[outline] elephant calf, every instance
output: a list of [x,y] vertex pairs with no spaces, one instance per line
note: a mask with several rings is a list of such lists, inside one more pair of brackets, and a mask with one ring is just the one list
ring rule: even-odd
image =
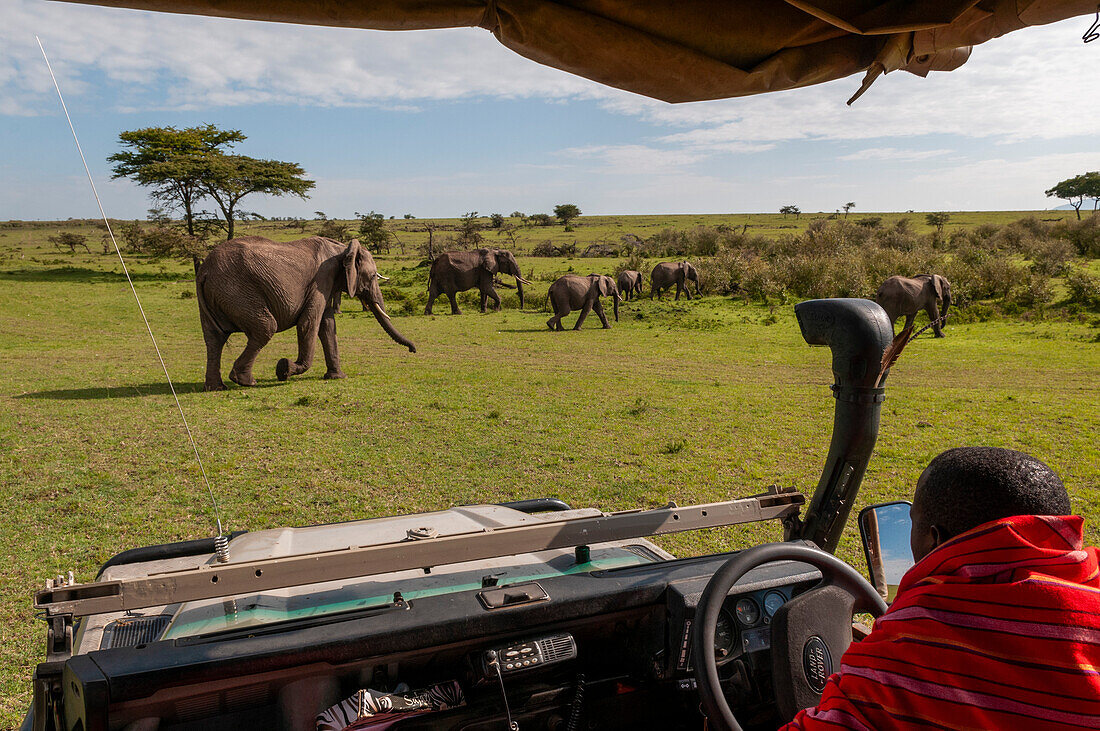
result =
[[297,326],[299,355],[293,363],[283,357],[275,368],[279,381],[304,372],[311,366],[319,337],[327,364],[325,379],[345,377],[339,364],[334,314],[342,291],[361,300],[365,309],[370,309],[388,336],[414,353],[416,347],[395,329],[385,311],[377,269],[371,254],[354,239],[346,246],[334,240],[316,237],[281,243],[255,236],[230,240],[215,247],[201,263],[195,259],[197,301],[207,353],[205,391],[225,389],[220,373],[221,353],[231,333],[242,332],[247,336],[247,345],[230,370],[229,379],[244,387],[257,384],[251,372],[258,353],[275,333]]
[[660,299],[663,292],[674,285],[676,286],[676,301],[680,298],[681,292],[686,295],[688,300],[692,299],[690,291],[686,285],[687,280],[695,282],[696,296],[699,296],[698,272],[694,266],[687,262],[674,263],[670,262],[656,264],[651,274],[651,291],[650,300],[655,295]]
[[624,300],[628,301],[635,297],[640,297],[642,290],[643,280],[643,276],[640,272],[633,270],[624,270],[618,274],[616,280],[618,288]]
[[[885,310],[892,326],[897,317],[904,315],[906,318],[904,328],[910,327],[919,311],[924,309],[929,316],[936,337],[941,338],[945,336],[941,328],[942,321],[946,316],[951,303],[951,283],[940,275],[921,274],[914,277],[892,276],[885,280],[876,293],[875,301]],[[937,307],[937,303],[942,301],[943,307],[942,313]]]
[[600,319],[604,330],[611,327],[606,317],[600,301],[600,296],[609,296],[613,297],[615,322],[619,320],[619,303],[621,299],[614,280],[604,275],[591,274],[586,277],[573,274],[567,274],[554,281],[547,294],[555,315],[546,322],[551,330],[562,331],[561,319],[573,310],[580,309],[580,316],[572,329],[579,330],[589,312],[594,310]]

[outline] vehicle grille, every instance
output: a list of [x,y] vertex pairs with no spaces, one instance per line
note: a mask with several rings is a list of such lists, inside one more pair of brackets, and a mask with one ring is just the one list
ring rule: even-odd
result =
[[544,638],[541,642],[543,654],[546,663],[574,657],[576,653],[574,641],[571,635],[565,634]]
[[159,638],[166,628],[170,620],[170,616],[164,615],[124,618],[110,623],[105,629],[105,636],[101,646],[106,649],[124,647],[131,647],[155,641]]

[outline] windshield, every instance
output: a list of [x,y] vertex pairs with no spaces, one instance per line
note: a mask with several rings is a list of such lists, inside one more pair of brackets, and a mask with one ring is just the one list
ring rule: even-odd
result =
[[352,611],[382,608],[391,605],[396,591],[407,601],[437,595],[482,589],[488,577],[499,586],[551,577],[651,563],[663,558],[643,545],[592,547],[589,562],[578,563],[573,551],[548,551],[486,561],[472,562],[437,568],[426,574],[423,570],[404,571],[369,579],[325,583],[248,595],[185,604],[175,616],[162,639],[175,639],[290,621],[314,618]]

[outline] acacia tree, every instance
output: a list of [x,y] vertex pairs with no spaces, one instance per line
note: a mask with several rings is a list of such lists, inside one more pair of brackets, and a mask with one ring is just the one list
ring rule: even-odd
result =
[[563,225],[568,225],[571,220],[581,215],[581,210],[574,204],[561,204],[554,207],[553,211],[555,215]]
[[141,186],[152,188],[151,197],[157,202],[182,211],[188,235],[195,236],[195,205],[204,195],[201,185],[207,156],[223,152],[247,138],[238,130],[222,130],[211,124],[177,130],[174,126],[144,128],[119,133],[119,142],[128,149],[107,157],[108,161],[115,163],[112,169],[114,179],[126,176]]
[[200,189],[217,203],[224,217],[224,226],[228,239],[233,239],[235,211],[240,200],[250,194],[259,193],[276,196],[291,194],[307,199],[306,193],[315,186],[314,182],[303,177],[305,172],[297,163],[258,159],[246,156],[211,153],[204,156],[203,163],[204,170],[199,182]]
[[795,215],[796,219],[798,219],[801,212],[799,207],[795,205],[785,205],[780,208],[779,211],[785,218],[788,215]]
[[847,202],[843,207],[845,220],[846,219],[850,210],[857,206],[855,202]]
[[1085,198],[1091,198],[1100,202],[1100,172],[1093,171],[1082,174],[1066,180],[1061,181],[1044,193],[1048,197],[1055,197],[1067,200],[1074,209],[1078,220],[1080,220],[1080,210]]
[[944,227],[951,218],[950,214],[946,212],[932,212],[925,215],[927,225],[935,227],[938,233],[942,234]]

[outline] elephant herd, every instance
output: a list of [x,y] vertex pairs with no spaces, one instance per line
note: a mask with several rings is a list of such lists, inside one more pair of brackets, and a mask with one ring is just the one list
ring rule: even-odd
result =
[[[275,334],[296,326],[298,338],[298,356],[294,363],[285,358],[277,362],[276,376],[281,381],[310,369],[319,339],[326,363],[325,379],[343,378],[338,355],[335,320],[342,294],[357,298],[392,339],[415,353],[415,345],[397,331],[385,309],[380,283],[387,278],[379,274],[371,253],[353,239],[348,245],[318,236],[284,243],[252,236],[230,240],[214,248],[203,261],[195,260],[196,292],[207,357],[205,390],[223,390],[221,354],[231,333],[244,332],[248,343],[230,370],[229,379],[242,386],[255,385],[252,369],[258,353]],[[433,303],[440,294],[447,295],[453,314],[460,314],[456,293],[478,288],[482,313],[491,299],[498,310],[501,301],[493,286],[497,275],[514,276],[521,309],[524,304],[523,284],[528,284],[511,252],[497,249],[440,253],[430,265],[426,314],[431,315]],[[611,297],[617,322],[620,302],[641,296],[644,275],[628,269],[617,276],[566,274],[551,284],[547,296],[554,314],[546,323],[551,330],[562,331],[561,318],[575,310],[581,311],[573,330],[579,329],[590,312],[594,311],[605,329],[611,327],[599,298]],[[940,275],[919,275],[913,278],[889,277],[879,289],[875,300],[885,309],[892,322],[904,314],[908,327],[920,309],[927,310],[938,338],[943,336],[940,324],[951,302],[950,283]],[[682,293],[692,299],[687,283],[695,282],[695,295],[699,295],[698,271],[692,264],[667,262],[656,265],[650,274],[651,299],[675,287],[677,301]]]

